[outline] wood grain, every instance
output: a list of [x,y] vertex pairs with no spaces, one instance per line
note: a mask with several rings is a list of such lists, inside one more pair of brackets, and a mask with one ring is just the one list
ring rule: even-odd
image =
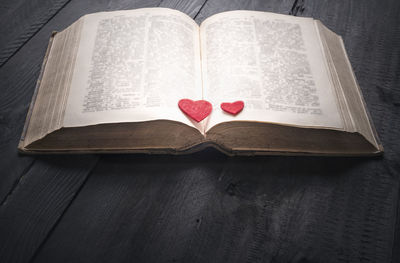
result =
[[[396,211],[393,207],[399,207],[399,193],[400,157],[399,153],[400,145],[399,135],[400,125],[399,109],[400,105],[400,26],[400,19],[398,15],[400,11],[400,1],[372,1],[367,4],[356,1],[313,1],[307,0],[304,11],[302,15],[311,16],[320,20],[326,25],[342,36],[352,65],[385,150],[384,158],[378,162],[368,170],[367,165],[359,171],[363,176],[357,186],[351,187],[352,194],[356,196],[346,202],[346,207],[359,209],[364,207],[361,211],[365,217],[351,219],[342,231],[343,239],[330,244],[331,249],[343,251],[341,256],[346,259],[355,260],[360,257],[377,262],[389,262],[392,252],[393,238],[387,238],[394,232],[396,221]],[[333,221],[331,225],[327,224],[321,231],[326,231],[330,228],[337,228],[337,222]],[[396,246],[399,247],[399,232],[396,232]],[[356,253],[348,247],[359,247]],[[335,196],[339,198],[344,193],[336,192]],[[400,260],[398,252],[396,256],[393,262]],[[360,190],[361,184],[368,187]],[[332,206],[337,205],[333,201]]]
[[[16,147],[22,131],[26,115],[40,69],[41,65],[48,41],[52,31],[60,31],[75,21],[84,14],[102,11],[122,10],[155,6],[162,4],[160,0],[154,1],[138,1],[134,2],[124,1],[107,1],[100,3],[96,1],[73,1],[67,6],[55,17],[47,24],[42,28],[43,24],[37,25],[41,29],[16,55],[0,68],[0,78],[1,82],[0,91],[2,95],[0,98],[0,128],[2,132],[0,134],[0,166],[7,172],[3,175],[0,187],[0,201],[3,201],[12,188],[16,186],[20,177],[33,163],[33,159],[28,156],[19,156]],[[196,1],[191,4],[184,3],[187,8],[196,9]],[[180,1],[176,1],[171,4],[172,9]],[[42,5],[35,5],[31,8],[42,8]]]
[[[399,146],[400,67],[399,2],[395,0],[381,1],[310,0],[258,1],[199,0],[195,1],[82,1],[72,0],[36,31],[0,69],[0,167],[2,175],[0,180],[0,261],[12,262],[279,262],[396,262],[400,260],[398,250],[400,243],[398,208],[400,163]],[[159,6],[175,8],[187,13],[199,23],[212,14],[237,9],[268,11],[301,16],[314,16],[343,37],[349,56],[386,151],[383,158],[316,158],[285,157],[229,158],[211,149],[187,156],[105,155],[100,158],[95,156],[52,156],[35,158],[16,155],[16,146],[51,31],[63,29],[83,14],[106,10],[128,9],[147,6]],[[9,10],[8,15],[18,8],[9,1],[1,1],[0,10]],[[16,28],[29,27],[29,18]],[[15,4],[29,6],[26,0],[17,0]]]
[[0,35],[2,36],[0,39],[0,67],[20,48],[56,14],[63,6],[69,2],[69,0],[40,0],[32,0],[30,1],[15,1],[12,4],[6,3],[11,1],[4,1],[3,6],[6,10],[0,18]]
[[0,207],[0,257],[3,262],[28,262],[40,245],[57,222],[87,177],[87,172],[88,168],[92,168],[96,162],[96,158],[92,156],[79,157],[74,156],[72,157],[60,157],[40,158],[35,161],[35,165],[21,178],[17,186]]
[[[97,161],[99,157],[88,156],[68,158],[55,157],[50,159],[50,164],[38,161],[34,157],[18,155],[16,147],[21,133],[26,114],[35,85],[48,41],[52,31],[62,30],[84,14],[100,11],[128,9],[158,5],[160,1],[137,1],[133,3],[124,1],[101,2],[93,1],[73,1],[59,11],[47,24],[36,25],[41,29],[14,54],[0,69],[0,91],[2,95],[0,99],[0,156],[1,180],[0,186],[1,216],[2,220],[0,244],[1,250],[0,258],[10,259],[14,262],[27,262],[46,238],[49,233],[82,185],[92,168]],[[51,186],[45,188],[36,198],[37,206],[31,204],[31,199],[36,193],[38,183]],[[36,221],[32,222],[28,220],[27,215],[31,218],[41,217]],[[18,191],[22,182],[25,182],[24,191]],[[30,8],[44,8],[40,5],[34,5]],[[43,211],[38,206],[45,207],[49,201],[48,207]],[[53,159],[56,163],[55,167],[50,166]],[[58,193],[55,197],[52,192],[55,188]],[[50,201],[56,197],[60,199],[50,203]],[[17,201],[10,203],[10,198]],[[19,234],[14,234],[17,229]],[[21,210],[27,212],[21,214]]]
[[162,7],[176,9],[187,14],[189,16],[193,18],[198,14],[200,10],[207,1],[208,0],[196,0],[192,1],[178,0],[162,0],[158,7]]
[[[388,157],[371,159],[353,158],[298,158],[284,157],[228,158],[210,150],[184,157],[105,156],[44,246],[38,253],[35,262],[57,261],[64,262],[73,261],[84,255],[91,261],[106,262],[112,259],[118,262],[132,261],[147,262],[265,262],[390,262],[398,194],[398,171],[394,163],[397,159],[397,150],[389,145]],[[329,27],[344,36],[345,42],[356,43],[348,52],[358,74],[371,66],[363,61],[354,61],[353,52],[365,52],[361,56],[379,68],[386,63],[385,59],[375,61],[365,58],[367,53],[374,52],[363,39],[374,38],[376,30],[384,31],[384,25],[377,26],[375,21],[365,21],[374,6],[364,7],[360,4],[341,2],[277,2],[274,9],[272,2],[208,1],[201,9],[195,20],[200,22],[210,15],[222,11],[237,9],[254,9],[321,18]],[[382,119],[380,111],[395,111],[394,106],[367,95],[367,102],[370,107],[380,133],[387,120]],[[350,17],[355,20],[350,23],[363,23],[367,27],[360,37],[359,31],[347,32]],[[376,51],[390,50],[392,36],[381,32],[382,41],[387,43]],[[382,82],[381,76],[369,71],[369,75],[356,76],[378,83]],[[391,79],[398,68],[389,67],[384,78]],[[383,137],[384,145],[398,142],[390,141],[385,133]],[[393,19],[387,27],[394,28],[397,20]],[[368,54],[377,60],[380,54]],[[388,92],[393,89],[393,83],[387,86]],[[368,12],[355,15],[360,9]],[[389,116],[395,121],[397,126],[397,117]]]
[[[104,157],[64,217],[35,258],[34,262],[75,262],[84,255],[87,262],[157,262],[161,261],[168,262],[180,261],[185,262],[180,256],[192,251],[190,242],[192,236],[196,236],[202,223],[201,218],[204,201],[212,197],[212,183],[216,176],[214,168],[198,165],[192,156],[154,156],[150,159],[146,156],[117,156]],[[216,161],[225,159],[226,157],[214,152],[207,151]],[[200,160],[205,160],[204,155],[196,155]]]
[[102,11],[113,10],[128,9],[158,5],[160,1],[138,1],[134,3],[129,3],[125,1],[120,1],[104,2],[100,4],[96,1],[73,1],[64,8],[29,41],[5,64],[0,69],[0,78],[1,82],[0,89],[2,96],[0,96],[0,128],[2,132],[0,134],[0,166],[6,171],[2,178],[2,182],[0,185],[0,200],[3,200],[11,190],[17,183],[21,175],[32,163],[32,157],[18,155],[17,150],[18,141],[20,137],[25,120],[26,113],[28,109],[39,73],[41,65],[48,41],[52,31],[59,31],[65,28],[81,16],[87,13]]
[[278,1],[274,0],[272,1],[254,0],[250,1],[236,0],[208,0],[205,4],[200,13],[196,17],[196,22],[201,23],[205,19],[211,15],[226,11],[239,10],[250,10],[265,11],[279,13],[284,14],[288,14],[290,9],[293,4],[293,0],[286,0]]

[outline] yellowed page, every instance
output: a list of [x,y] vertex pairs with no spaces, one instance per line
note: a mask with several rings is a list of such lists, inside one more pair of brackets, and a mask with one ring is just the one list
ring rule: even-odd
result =
[[[313,22],[312,18],[301,18],[264,12],[246,11],[232,11],[215,15],[205,20],[200,27],[202,55],[203,89],[203,97],[213,103],[214,110],[209,120],[207,130],[218,123],[237,120],[281,123],[297,126],[326,127],[340,129],[344,128],[342,122],[337,105],[332,82],[328,73],[320,41]],[[242,100],[246,103],[244,109],[239,115],[235,116],[224,113],[220,108],[220,102],[231,102],[236,100]]]
[[202,99],[200,65],[199,27],[189,16],[174,10],[163,8],[151,8],[126,11],[106,12],[93,14],[85,16],[81,37],[81,43],[79,48],[69,95],[64,122],[65,127],[84,126],[103,123],[132,122],[162,119],[173,120],[181,122],[191,126],[195,126],[178,108],[177,104],[180,98]]

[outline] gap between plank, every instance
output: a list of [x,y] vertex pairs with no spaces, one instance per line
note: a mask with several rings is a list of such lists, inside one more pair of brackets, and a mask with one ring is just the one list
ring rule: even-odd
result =
[[193,18],[194,21],[197,17],[199,15],[206,4],[208,0],[205,0],[196,14]]
[[298,13],[302,14],[305,9],[305,0],[294,0],[294,2],[290,11],[289,10],[289,15],[297,16]]
[[400,247],[399,242],[400,244],[400,202],[399,204],[400,196],[400,187],[398,186],[397,196],[396,200],[395,209],[395,218],[393,235],[392,239],[391,258],[391,262],[398,262],[394,260],[399,260],[400,256],[399,257],[400,253],[398,251],[398,247]]
[[20,51],[23,46],[37,34],[42,28],[58,14],[71,0],[68,0],[44,23],[42,24],[40,28],[39,28],[30,36],[15,50],[0,64],[0,69],[18,52]]
[[92,166],[86,177],[79,187],[76,191],[74,195],[66,206],[61,214],[54,223],[52,227],[51,227],[46,235],[40,243],[38,247],[36,249],[31,258],[28,262],[30,263],[34,261],[37,256],[39,252],[45,244],[56,228],[57,226],[61,221],[67,211],[72,204],[76,197],[77,197],[84,186],[100,161],[101,157],[101,156],[97,158],[97,159]]
[[12,195],[14,191],[20,183],[25,175],[26,175],[33,166],[36,160],[35,157],[28,166],[24,168],[19,177],[13,184],[9,192],[8,193],[1,202],[0,205],[1,208],[7,201],[10,196],[12,196]]

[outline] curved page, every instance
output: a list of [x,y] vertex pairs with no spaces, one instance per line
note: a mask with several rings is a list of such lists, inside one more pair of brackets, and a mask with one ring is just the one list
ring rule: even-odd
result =
[[[264,12],[248,11],[232,11],[215,15],[205,20],[200,26],[202,52],[203,94],[206,99],[212,102],[214,110],[210,118],[207,130],[218,123],[230,121],[253,121],[279,123],[296,126],[319,127],[342,129],[343,126],[336,100],[333,85],[327,70],[326,62],[319,37],[312,18],[301,18]],[[238,116],[232,116],[223,112],[219,106],[221,102],[231,102],[236,100],[244,100],[245,104],[244,110]]]
[[78,52],[64,120],[64,127],[84,126],[105,123],[132,122],[162,119],[178,121],[191,126],[195,126],[178,108],[177,104],[180,98],[202,99],[200,66],[199,29],[197,24],[189,17],[181,12],[162,8],[152,8],[127,11],[105,12],[85,16],[82,30],[80,46]]

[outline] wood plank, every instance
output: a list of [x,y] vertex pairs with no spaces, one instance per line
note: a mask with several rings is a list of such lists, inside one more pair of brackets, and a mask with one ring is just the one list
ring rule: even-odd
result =
[[[0,91],[2,95],[0,99],[0,159],[1,178],[0,189],[1,212],[0,216],[2,221],[0,240],[0,259],[9,259],[15,262],[27,262],[45,239],[84,182],[98,157],[86,156],[70,158],[56,157],[49,157],[48,162],[43,162],[41,158],[34,158],[30,156],[20,156],[17,152],[17,146],[27,111],[50,35],[53,30],[62,30],[84,14],[100,11],[130,9],[157,5],[161,2],[157,1],[138,1],[134,2],[118,1],[104,1],[100,3],[96,1],[72,1],[66,6],[39,31],[13,56],[0,68]],[[37,185],[44,185],[43,191],[38,192]],[[35,198],[36,205],[31,204],[31,198]],[[53,189],[57,189],[57,194],[52,193]],[[48,198],[56,198],[54,202]],[[39,209],[42,205],[46,210]]]
[[0,18],[0,23],[3,27],[0,27],[0,35],[2,36],[0,39],[0,67],[39,30],[45,24],[66,4],[70,1],[68,0],[41,0],[19,1],[8,1],[10,0],[2,2],[2,7],[6,9]]
[[[398,86],[398,64],[396,58],[391,58],[388,54],[398,55],[398,34],[394,36],[396,25],[397,4],[388,4],[378,8],[381,2],[373,1],[366,3],[339,1],[299,1],[295,2],[225,1],[208,0],[195,20],[200,22],[210,15],[222,11],[237,9],[252,9],[319,17],[330,27],[343,35],[354,67],[386,150],[385,158],[319,158],[283,157],[229,158],[211,150],[186,156],[104,156],[83,188],[49,238],[37,253],[34,262],[70,262],[84,258],[88,261],[113,262],[141,261],[148,262],[325,262],[358,262],[363,261],[390,262],[398,192],[399,159],[397,142],[400,121],[395,115],[399,104],[394,87]],[[380,19],[376,12],[388,14],[384,24],[369,18]],[[359,30],[351,31],[348,23],[355,25]],[[375,85],[381,86],[380,92],[374,93]],[[367,70],[371,66],[375,71]]]
[[[396,215],[397,219],[396,220],[396,224],[394,232],[394,237],[392,251],[392,258],[391,262],[400,262],[400,205],[399,198],[397,200],[398,204],[397,205],[397,211]],[[398,195],[399,196],[400,196],[400,189]]]
[[[395,115],[399,106],[397,92],[391,90],[398,85],[398,76],[392,76],[399,69],[395,60],[387,72],[383,59],[389,57],[385,50],[391,48],[396,56],[398,50],[395,45],[399,37],[387,36],[393,26],[386,27],[373,25],[366,21],[368,30],[360,36],[371,41],[354,47],[351,58],[357,74],[367,78],[362,85],[363,90],[370,93],[367,100],[387,151],[384,159],[304,158],[273,157],[269,158],[228,158],[211,150],[185,157],[162,156],[106,156],[72,204],[35,258],[36,262],[76,261],[80,259],[103,261],[125,261],[133,259],[149,262],[162,260],[169,261],[271,261],[320,261],[330,257],[332,261],[365,261],[388,262],[390,258],[388,233],[393,230],[394,216],[394,201],[398,199],[398,149],[398,120]],[[33,237],[38,236],[42,242],[44,234],[36,232],[33,236],[25,230],[20,236],[21,248],[6,258],[20,259],[16,253],[32,254],[35,249]],[[378,59],[370,70],[352,60],[357,52]],[[10,209],[18,201],[17,197],[28,191],[15,189],[17,195],[6,198],[4,215],[12,215]],[[324,6],[315,3],[313,8],[321,9],[314,16],[325,11],[324,19],[339,11],[340,5]],[[31,228],[38,232],[45,225],[45,232],[55,226],[48,221],[57,220],[60,209],[54,218],[48,218],[51,213],[39,216],[41,220],[50,220]],[[341,27],[351,13],[357,13],[360,6],[354,6],[329,26]],[[34,178],[33,173],[43,174],[48,164],[39,163],[27,170],[28,178]],[[3,100],[11,107],[21,105],[11,99]],[[362,9],[360,16],[370,17],[376,15]],[[51,174],[56,174],[61,163],[54,163]],[[374,29],[383,30],[375,41]],[[2,224],[1,232],[12,219],[4,217],[7,224]],[[39,195],[43,201],[49,196],[42,191]],[[206,3],[201,12],[211,12]],[[371,82],[382,87],[375,92]],[[305,4],[304,14],[313,9]],[[31,246],[21,243],[25,236]],[[13,114],[12,107],[2,115]],[[16,206],[25,211],[26,203]],[[57,196],[65,204],[69,203],[61,196]],[[374,48],[367,54],[369,44]],[[350,40],[344,39],[347,47]],[[59,184],[50,184],[48,189]],[[11,230],[19,231],[16,225]],[[26,194],[31,198],[37,194]],[[359,58],[363,60],[373,61],[367,58]],[[47,177],[43,182],[50,183]],[[394,39],[393,47],[389,42]],[[290,6],[284,13],[290,12]],[[397,5],[391,5],[395,11]],[[41,213],[28,212],[36,215]]]
[[[33,262],[75,262],[84,256],[86,262],[176,262],[187,262],[181,257],[186,253],[192,252],[190,241],[192,235],[198,235],[197,231],[202,223],[201,215],[204,208],[205,200],[212,198],[214,190],[212,184],[215,180],[215,166],[208,169],[198,164],[192,156],[151,156],[138,155],[132,156],[127,155],[121,156],[106,156],[96,168],[86,184],[50,237],[38,253]],[[214,151],[205,152],[216,161],[223,161],[226,157]],[[205,155],[203,153],[193,155],[199,161],[206,161]]]
[[[341,256],[350,261],[362,258],[377,262],[387,262],[391,260],[390,256],[400,245],[400,235],[398,231],[400,205],[399,200],[399,193],[400,157],[399,153],[400,145],[400,117],[399,113],[400,99],[400,69],[400,22],[400,2],[395,0],[382,2],[378,1],[361,2],[357,1],[327,1],[307,0],[301,15],[310,16],[320,19],[323,23],[343,37],[348,54],[377,130],[385,148],[385,155],[371,171],[365,170],[362,182],[375,186],[367,194],[368,198],[363,202],[365,217],[356,223],[363,226],[355,232],[350,228],[344,229],[343,233],[352,242],[336,242],[331,245],[330,250],[343,251]],[[399,253],[394,253],[392,263],[400,260]],[[346,246],[359,247],[356,253],[345,248]],[[321,231],[327,231],[329,224],[327,224]]]
[[93,156],[75,156],[63,157],[59,156],[55,157],[40,158],[36,159],[35,164],[20,180],[19,184],[0,207],[0,257],[3,262],[28,262],[36,250],[47,236],[73,198],[76,194],[87,177],[87,172],[93,167],[96,162],[97,158]]
[[[194,155],[177,157],[173,156],[107,156],[95,170],[54,231],[38,253],[34,262],[72,262],[84,256],[88,262],[126,261],[155,262],[163,261],[172,262],[224,262],[232,261],[267,262],[275,260],[279,262],[296,262],[313,258],[338,257],[335,251],[326,251],[330,245],[347,238],[342,228],[355,231],[364,227],[357,224],[365,216],[371,216],[372,223],[375,219],[373,214],[368,212],[360,196],[366,200],[376,187],[361,180],[363,174],[355,175],[366,162],[362,159],[294,158],[285,157],[241,158],[229,158],[210,149]],[[321,224],[331,226],[329,231],[319,232]],[[372,162],[368,168],[373,169],[376,164]],[[353,184],[361,188],[354,192]],[[342,207],[347,201],[353,204]]]
[[207,1],[207,0],[184,1],[182,1],[184,0],[162,0],[158,7],[162,7],[176,9],[187,14],[189,16],[193,18],[196,16],[202,7]]
[[284,14],[288,14],[293,4],[293,0],[287,0],[277,1],[275,0],[271,1],[255,0],[251,1],[231,0],[208,0],[202,9],[202,11],[198,14],[196,18],[196,22],[200,23],[209,16],[222,12],[236,10],[250,10],[265,11]]
[[[265,179],[258,174],[269,167],[269,158],[257,159],[230,159],[211,150],[193,155],[177,157],[169,156],[123,156],[103,157],[103,161],[97,168],[75,201],[49,239],[39,252],[34,262],[43,262],[54,261],[61,262],[76,261],[84,255],[87,261],[143,261],[147,262],[168,261],[202,261],[219,262],[221,251],[224,258],[229,260],[227,253],[236,256],[242,252],[233,248],[221,247],[218,236],[226,236],[227,243],[244,242],[243,239],[230,241],[240,234],[240,221],[249,222],[251,212],[258,213],[258,206],[264,207],[262,191],[268,192],[260,188],[257,194],[251,193],[251,188],[259,184],[263,185],[279,177],[273,176]],[[240,216],[240,211],[235,215],[231,215],[239,205],[243,205],[243,217],[239,222],[235,222],[235,216]],[[249,204],[256,200],[254,207],[247,207],[241,203],[243,198]],[[259,181],[246,186],[249,177]],[[286,162],[278,161],[279,167],[286,166]],[[232,225],[236,228],[233,234],[229,229]],[[244,187],[234,180],[244,181]],[[303,172],[309,166],[310,162],[304,165]],[[257,226],[258,231],[262,231],[262,226]],[[252,167],[249,172],[244,169]],[[221,230],[226,223],[227,227]]]
[[55,30],[59,31],[65,28],[84,14],[102,11],[129,9],[158,5],[160,1],[137,1],[133,3],[122,1],[101,2],[101,4],[94,1],[73,1],[61,11],[45,26],[22,48],[5,64],[0,69],[0,91],[2,95],[0,98],[0,128],[2,132],[0,134],[0,167],[6,172],[1,176],[0,191],[0,201],[4,200],[7,195],[17,183],[21,175],[32,163],[33,159],[28,156],[22,156],[18,155],[17,150],[18,141],[20,137],[25,120],[26,115],[40,69],[43,58],[51,32]]

